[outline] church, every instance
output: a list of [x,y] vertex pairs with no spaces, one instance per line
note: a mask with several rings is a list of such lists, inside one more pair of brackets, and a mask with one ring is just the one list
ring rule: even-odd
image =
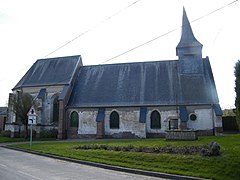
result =
[[222,132],[222,111],[220,106],[210,62],[208,57],[202,58],[202,44],[195,38],[184,8],[182,20],[182,29],[180,41],[176,47],[177,60],[167,60],[130,63],[96,65],[84,66],[80,55],[74,56],[60,57],[37,60],[11,91],[13,91],[9,96],[9,103],[8,116],[5,130],[17,131],[12,127],[17,118],[12,110],[11,103],[11,99],[21,91],[30,95],[36,100],[37,125],[40,129],[37,133],[42,129],[58,129],[58,139],[71,138],[138,138],[165,137],[166,131],[173,130],[191,130],[196,131],[198,135],[216,135]]

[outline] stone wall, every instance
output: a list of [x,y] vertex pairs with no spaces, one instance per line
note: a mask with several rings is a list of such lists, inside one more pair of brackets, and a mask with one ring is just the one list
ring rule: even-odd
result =
[[[127,108],[116,108],[114,109],[110,108],[106,109],[105,114],[105,135],[110,137],[119,138],[136,138],[134,137],[142,138],[146,138],[146,128],[145,123],[140,123],[139,120],[139,108],[129,107],[125,107]],[[119,116],[119,129],[111,129],[110,126],[110,115],[112,111],[114,111],[118,112]]]
[[67,132],[67,137],[70,138],[74,139],[78,138],[78,127],[69,127],[68,134]]
[[[165,137],[165,130],[169,130],[169,119],[177,119],[177,114],[176,107],[151,107],[147,108],[146,123],[140,123],[139,121],[140,111],[140,107],[127,107],[123,108],[119,107],[119,108],[105,108],[104,131],[104,137],[123,138],[132,138],[161,137]],[[88,137],[88,136],[92,137],[97,134],[97,124],[96,119],[98,112],[98,108],[84,108],[80,109],[69,109],[67,114],[67,120],[69,124],[70,119],[70,115],[72,111],[78,112],[79,116],[79,128],[78,133],[79,137]],[[155,109],[160,113],[161,117],[161,129],[150,129],[150,118],[151,114]],[[115,110],[119,115],[119,129],[110,129],[110,114]],[[68,128],[70,132],[70,128],[68,127]]]
[[21,126],[17,125],[11,124],[6,123],[5,128],[6,131],[9,131],[7,130],[11,131],[11,137],[19,137],[20,136]]
[[209,129],[207,130],[197,130],[197,136],[213,136],[214,134],[214,130],[213,129]]
[[[178,117],[178,113],[176,109],[177,108],[172,106],[170,107],[148,107],[147,110],[146,127],[146,132],[148,137],[164,137],[165,131],[168,130],[169,130],[169,120],[172,119],[178,119],[178,124],[180,124],[180,121]],[[161,128],[159,129],[151,129],[150,125],[151,113],[155,110],[156,110],[160,113],[161,119]]]
[[[97,109],[85,109],[83,110],[77,111],[79,114],[79,123],[78,134],[81,135],[94,136],[96,135],[96,131],[97,125],[96,118],[98,111]],[[69,119],[70,121],[70,118]]]
[[53,102],[54,98],[58,96],[62,91],[63,90],[63,86],[47,86],[43,87],[36,87],[22,88],[23,92],[28,93],[33,97],[36,98],[39,92],[42,88],[46,88],[46,95],[44,99],[36,99],[38,104],[38,108],[36,109],[38,117],[37,118],[37,123],[44,125],[49,125],[53,123]]
[[197,107],[192,107],[188,108],[188,110],[189,114],[194,113],[192,114],[196,114],[197,118],[196,120],[188,120],[187,125],[188,129],[201,130],[199,131],[208,130],[212,130],[213,128],[213,116],[211,107],[199,107],[195,106]]
[[[146,138],[146,130],[145,123],[139,123],[139,108],[107,108],[105,111],[105,117],[103,123],[103,130],[104,134],[102,137],[105,138],[109,137],[118,138]],[[98,108],[86,108],[82,109],[69,109],[67,113],[67,119],[68,123],[66,124],[69,124],[71,111],[72,112],[74,111],[78,112],[79,116],[79,121],[78,136],[81,137],[96,137],[97,133],[97,129],[98,127],[99,129],[101,125],[99,124],[97,128],[97,122],[96,121],[96,120],[98,112]],[[119,129],[111,129],[110,127],[109,118],[110,120],[110,115],[112,111],[114,111],[118,112],[119,116]],[[68,131],[70,131],[70,129],[68,125]]]
[[[67,120],[68,124],[70,120],[70,115],[72,111],[78,112],[79,116],[79,120],[78,137],[96,137],[98,131],[103,133],[98,137],[106,138],[110,137],[117,138],[132,138],[161,137],[165,137],[166,131],[170,130],[170,120],[175,120],[177,125],[176,129],[181,129],[180,127],[181,121],[179,117],[179,110],[174,106],[165,106],[163,107],[147,107],[146,122],[139,122],[140,112],[140,107],[129,107],[107,108],[105,110],[105,118],[101,124],[97,123],[96,120],[98,112],[98,108],[92,108],[70,109],[68,111]],[[208,106],[187,106],[187,110],[189,114],[195,114],[197,118],[194,120],[188,120],[186,124],[187,125],[187,129],[196,131],[197,135],[212,135],[214,125],[213,119],[214,115],[210,105]],[[161,128],[157,129],[151,129],[151,113],[155,110],[160,113],[161,119]],[[110,129],[110,114],[115,110],[119,115],[119,128]]]
[[[5,128],[6,129],[4,130],[11,131],[11,137],[19,137],[24,134],[25,129],[24,125],[19,125],[8,123],[6,123]],[[40,132],[46,130],[58,129],[58,127],[57,126],[53,126],[47,125],[46,126],[42,125],[41,126],[37,125],[33,125],[32,127],[34,132],[35,130],[36,132],[36,137],[39,138],[40,136]],[[28,127],[28,130],[30,130],[30,124]]]
[[[53,114],[53,101],[54,97],[60,94],[63,88],[63,86],[47,86],[43,87],[29,87],[20,89],[25,93],[26,93],[30,94],[33,98],[35,98],[37,102],[36,114],[37,112],[37,123],[39,124],[46,125],[50,125],[52,124]],[[17,90],[16,90],[12,93],[10,93],[9,97],[9,101],[8,105],[9,107],[8,118],[7,122],[9,123],[16,122],[16,118],[14,113],[13,112],[13,107],[11,106],[11,102],[10,102],[13,96],[17,94]],[[42,88],[46,88],[46,97],[43,99],[36,99],[36,96],[37,98],[39,92]]]
[[197,139],[197,135],[196,131],[189,131],[185,130],[187,131],[181,130],[183,131],[179,130],[174,130],[172,131],[166,131],[166,140],[195,140]]
[[[66,112],[66,117],[65,122],[67,130],[67,138],[95,138],[96,136],[96,125],[97,127],[96,118],[98,110],[99,109],[68,109]],[[74,111],[78,113],[79,117],[79,127],[75,128],[76,127],[70,127],[70,125],[71,113],[74,112]]]
[[[27,87],[20,89],[18,90],[20,90],[31,95],[37,102],[37,108],[35,109],[37,114],[37,123],[40,127],[42,124],[42,129],[47,129],[48,126],[53,128],[57,126],[57,123],[53,124],[53,102],[54,98],[58,96],[62,91],[63,90],[63,86],[61,85],[59,86],[54,86],[34,87]],[[16,122],[16,117],[14,111],[13,113],[13,108],[11,105],[11,100],[14,98],[12,97],[17,95],[17,90],[19,89],[14,90],[14,92],[9,94],[8,113],[7,121],[7,125],[5,130],[10,130],[16,137],[16,128],[14,124],[11,124]],[[36,99],[39,93],[39,92],[42,88],[46,88],[46,93],[44,99]]]

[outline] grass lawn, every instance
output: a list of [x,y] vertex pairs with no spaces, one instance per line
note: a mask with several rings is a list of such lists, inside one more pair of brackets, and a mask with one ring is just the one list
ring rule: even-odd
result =
[[14,142],[22,142],[26,140],[23,138],[15,138],[5,137],[0,135],[0,143]]
[[[30,141],[29,137],[28,139],[20,138],[15,138],[5,137],[0,135],[0,144],[3,143],[18,142],[28,142]],[[46,141],[55,140],[57,139],[51,138],[33,138],[33,142],[36,141]]]
[[[232,135],[228,135],[216,137],[212,136],[205,137],[201,137],[196,141],[167,141],[164,139],[146,139],[124,140],[99,140],[84,142],[51,142],[34,144],[30,150],[51,154],[82,160],[95,162],[126,167],[146,170],[191,176],[214,179],[239,179],[240,175],[240,134],[236,134]],[[101,145],[126,147],[130,145],[136,147],[146,147],[185,146],[206,145],[213,141],[216,141],[221,147],[221,156],[209,157],[197,155],[188,155],[166,154],[160,154],[137,152],[128,152],[104,150],[76,150],[75,147],[88,144],[89,145],[96,144]],[[13,145],[21,148],[30,149],[29,145],[25,144]]]

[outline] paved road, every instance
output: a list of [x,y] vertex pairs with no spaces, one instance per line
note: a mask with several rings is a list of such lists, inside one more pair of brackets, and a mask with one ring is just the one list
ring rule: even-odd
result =
[[90,166],[73,163],[61,160],[54,159],[40,156],[27,153],[11,150],[0,147],[0,180],[71,180],[69,179],[78,180],[125,180],[123,179],[130,180],[148,180],[152,179],[159,180],[159,178],[150,177],[146,176],[132,174],[98,168]]

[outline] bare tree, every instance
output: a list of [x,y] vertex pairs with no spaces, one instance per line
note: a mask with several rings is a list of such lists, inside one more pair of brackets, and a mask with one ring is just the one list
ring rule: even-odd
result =
[[24,126],[25,131],[24,132],[24,138],[26,139],[28,136],[28,118],[27,114],[31,107],[35,104],[33,98],[30,94],[24,93],[21,91],[19,91],[16,96],[12,99],[12,104],[14,113],[16,114],[16,118],[17,122],[21,122]]

